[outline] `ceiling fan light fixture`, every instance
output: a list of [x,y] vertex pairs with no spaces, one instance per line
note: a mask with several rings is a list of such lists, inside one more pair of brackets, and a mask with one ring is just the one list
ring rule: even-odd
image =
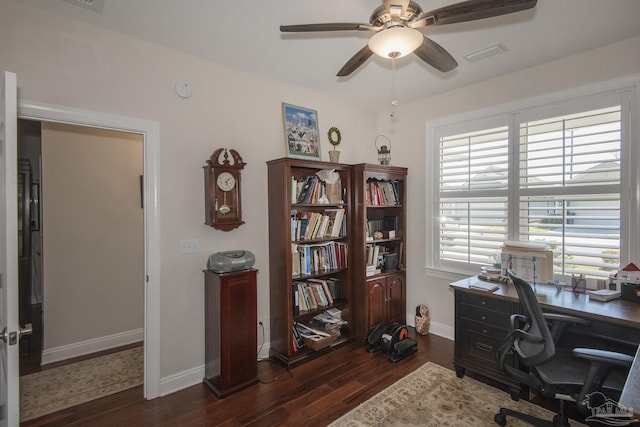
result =
[[415,51],[423,42],[423,35],[418,30],[406,27],[398,26],[388,28],[378,32],[369,39],[368,44],[369,48],[376,54],[384,58],[397,58],[405,56]]

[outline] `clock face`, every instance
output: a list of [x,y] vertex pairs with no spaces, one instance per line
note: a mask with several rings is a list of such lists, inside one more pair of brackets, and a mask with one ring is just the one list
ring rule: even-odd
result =
[[236,181],[234,176],[228,172],[222,172],[217,179],[217,185],[221,190],[226,192],[231,190],[235,187]]

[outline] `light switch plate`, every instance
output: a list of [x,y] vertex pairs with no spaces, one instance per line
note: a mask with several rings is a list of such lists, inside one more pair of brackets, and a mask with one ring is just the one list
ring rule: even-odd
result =
[[179,241],[179,245],[178,252],[181,254],[196,254],[200,252],[199,245],[199,239],[186,239]]

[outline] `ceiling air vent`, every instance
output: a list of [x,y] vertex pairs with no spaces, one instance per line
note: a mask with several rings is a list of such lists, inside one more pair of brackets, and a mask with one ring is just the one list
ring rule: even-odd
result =
[[463,56],[467,61],[472,62],[476,62],[504,52],[506,49],[503,45],[497,44]]
[[88,9],[97,13],[101,13],[103,9],[104,4],[104,0],[62,0],[68,3]]

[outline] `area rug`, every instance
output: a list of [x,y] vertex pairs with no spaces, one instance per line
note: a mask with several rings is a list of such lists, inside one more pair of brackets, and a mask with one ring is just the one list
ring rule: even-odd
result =
[[[501,407],[506,407],[551,420],[554,414],[538,406],[526,401],[513,401],[509,394],[468,377],[457,378],[454,371],[429,362],[419,368],[330,424],[330,427],[381,426],[387,427],[400,426],[426,426],[430,427],[441,426],[464,427],[497,426],[492,419]],[[528,426],[528,424],[510,417],[507,426]],[[572,420],[571,427],[584,426]]]
[[20,377],[20,421],[27,421],[48,414],[138,386],[143,384],[143,346],[130,349],[50,369]]

